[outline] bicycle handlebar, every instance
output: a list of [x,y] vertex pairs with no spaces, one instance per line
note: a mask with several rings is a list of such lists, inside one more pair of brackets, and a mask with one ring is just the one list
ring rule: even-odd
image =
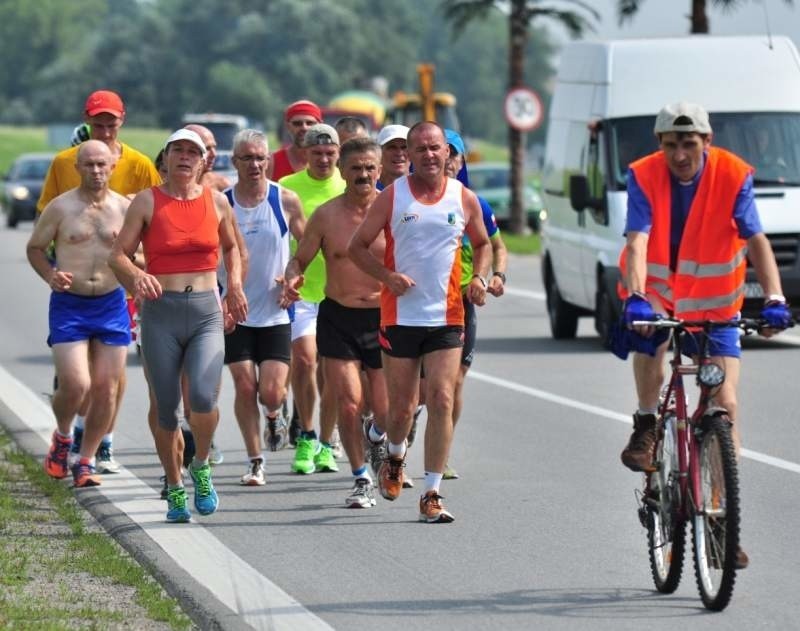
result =
[[[675,329],[682,330],[696,328],[705,330],[734,327],[742,329],[746,333],[759,332],[763,329],[771,328],[766,320],[759,318],[742,318],[735,320],[725,320],[721,321],[707,320],[684,320],[672,318],[661,318],[656,320],[638,320],[631,323],[632,326],[647,326],[659,329]],[[787,328],[791,328],[796,324],[793,319]]]

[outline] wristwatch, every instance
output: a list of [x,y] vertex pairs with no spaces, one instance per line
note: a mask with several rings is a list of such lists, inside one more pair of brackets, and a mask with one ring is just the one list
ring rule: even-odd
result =
[[493,276],[498,277],[499,277],[504,285],[506,284],[506,273],[497,271],[493,273]]
[[482,284],[484,289],[488,286],[487,285],[486,281],[483,277],[478,274],[473,274],[472,279],[479,279]]

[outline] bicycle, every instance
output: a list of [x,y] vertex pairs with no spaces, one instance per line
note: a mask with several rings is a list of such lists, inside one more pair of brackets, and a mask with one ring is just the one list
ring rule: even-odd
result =
[[[672,329],[671,380],[663,387],[659,403],[656,427],[657,438],[652,467],[644,476],[644,491],[637,492],[640,522],[648,531],[649,556],[652,574],[656,588],[660,593],[673,593],[680,582],[685,551],[686,523],[692,522],[695,576],[702,602],[709,610],[720,611],[728,605],[734,589],[740,529],[740,505],[738,471],[734,444],[731,434],[731,421],[726,410],[712,405],[712,395],[725,379],[724,369],[710,361],[708,333],[716,328],[737,327],[749,335],[767,326],[763,320],[745,319],[718,322],[705,320],[691,321],[666,318],[654,321],[635,321],[633,325]],[[698,341],[698,360],[685,362],[680,348],[683,338],[703,332]],[[700,399],[691,415],[683,379],[684,375],[696,375]]]

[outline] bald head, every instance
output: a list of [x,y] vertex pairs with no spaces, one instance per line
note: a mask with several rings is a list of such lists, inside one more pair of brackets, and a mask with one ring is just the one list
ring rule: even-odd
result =
[[76,157],[76,168],[81,178],[80,188],[95,191],[99,191],[107,187],[111,172],[115,164],[115,157],[108,145],[98,140],[88,140],[80,145]]
[[79,147],[76,158],[76,162],[79,164],[88,156],[106,156],[111,159],[113,159],[113,155],[109,147],[104,143],[102,141],[90,139],[82,143]]
[[217,153],[217,144],[213,133],[205,126],[197,124],[187,124],[184,129],[193,131],[199,135],[205,146],[207,151],[206,154],[204,172],[212,171]]
[[445,139],[444,131],[437,123],[427,121],[414,124],[408,132],[407,141],[409,158],[413,166],[414,177],[435,182],[444,175],[444,166],[449,153],[449,147]]

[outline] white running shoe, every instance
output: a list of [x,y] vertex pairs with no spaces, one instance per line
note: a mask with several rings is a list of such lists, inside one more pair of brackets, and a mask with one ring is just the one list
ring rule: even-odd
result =
[[265,476],[265,472],[262,459],[258,458],[258,459],[251,460],[248,470],[240,479],[240,484],[246,486],[262,486],[266,484]]
[[346,498],[345,503],[348,508],[369,508],[376,505],[376,500],[374,494],[374,486],[371,481],[364,478],[357,478],[350,495]]
[[101,443],[96,453],[96,472],[100,474],[116,474],[120,472],[121,466],[113,457],[113,449],[111,443]]

